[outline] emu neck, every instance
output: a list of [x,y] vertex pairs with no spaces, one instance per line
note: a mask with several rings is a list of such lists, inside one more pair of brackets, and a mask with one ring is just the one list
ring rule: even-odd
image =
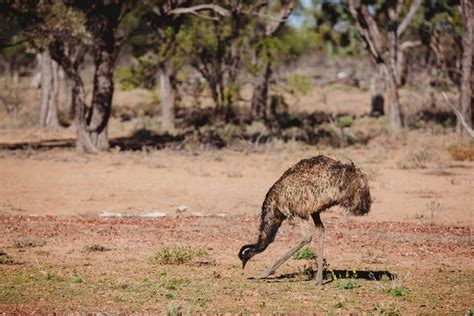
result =
[[274,240],[278,230],[281,224],[285,218],[283,214],[277,210],[272,208],[268,208],[264,207],[262,211],[261,220],[258,239],[255,245],[255,251],[259,253],[264,251],[270,243],[272,243]]

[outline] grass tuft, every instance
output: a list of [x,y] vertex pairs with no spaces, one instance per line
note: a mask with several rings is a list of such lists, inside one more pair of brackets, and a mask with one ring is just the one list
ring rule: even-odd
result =
[[312,247],[308,246],[306,246],[299,250],[293,255],[293,259],[298,260],[306,260],[315,259],[316,257],[316,255]]
[[99,244],[95,244],[93,245],[85,246],[84,249],[84,251],[89,252],[101,252],[110,251],[111,249]]
[[402,297],[406,295],[408,290],[404,287],[400,286],[395,286],[388,289],[388,293],[392,295],[393,296],[398,297]]
[[356,279],[339,279],[337,284],[337,288],[340,289],[349,290],[347,289],[352,289],[360,287],[360,286]]
[[14,258],[10,257],[7,253],[2,250],[0,250],[0,264],[7,265],[12,265],[21,264],[21,262],[16,261]]
[[192,260],[193,258],[198,257],[207,256],[207,250],[203,247],[193,248],[189,246],[185,245],[167,245],[160,248],[154,255],[151,259],[155,262],[166,265],[168,264],[175,265],[183,264],[188,262]]
[[402,159],[398,160],[396,164],[399,169],[421,169],[426,168],[426,164],[432,159],[434,155],[432,151],[428,149],[421,149],[417,151],[412,151],[405,155]]
[[44,246],[46,243],[45,241],[28,239],[22,239],[20,240],[15,240],[13,243],[12,247],[20,249],[23,248],[31,248]]

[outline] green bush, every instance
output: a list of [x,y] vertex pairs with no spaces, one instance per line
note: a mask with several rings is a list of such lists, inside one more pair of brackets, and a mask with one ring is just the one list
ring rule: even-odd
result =
[[342,128],[346,127],[350,127],[354,122],[353,118],[351,116],[347,115],[346,115],[339,118],[337,123],[338,127]]

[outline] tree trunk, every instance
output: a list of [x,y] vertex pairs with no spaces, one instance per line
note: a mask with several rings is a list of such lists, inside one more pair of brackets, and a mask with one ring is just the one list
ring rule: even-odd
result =
[[261,119],[265,120],[267,117],[268,92],[269,84],[272,73],[272,66],[270,61],[267,61],[265,69],[261,71],[255,82],[253,92],[251,103],[252,116],[256,119]]
[[30,85],[31,88],[38,89],[41,87],[41,69],[42,61],[41,63],[42,58],[42,54],[41,53],[37,53],[36,56],[36,64],[37,70],[35,74],[32,77]]
[[376,64],[376,73],[372,78],[370,82],[371,100],[371,108],[370,115],[374,116],[378,116],[385,115],[385,108],[384,110],[385,102],[384,96],[386,89],[386,79],[385,68],[383,64],[379,63],[380,64]]
[[389,43],[389,60],[386,66],[387,81],[389,90],[390,97],[389,120],[390,127],[395,130],[401,129],[402,125],[402,116],[400,107],[399,102],[399,98],[397,80],[397,62],[398,40],[396,33],[396,31],[391,31],[388,33]]
[[397,84],[399,87],[405,85],[406,79],[406,60],[405,62],[406,56],[406,51],[409,49],[417,47],[422,45],[422,42],[419,40],[416,40],[412,41],[406,41],[402,43],[400,43],[397,47],[397,53],[396,51],[397,57],[396,64]]
[[109,145],[107,131],[108,121],[110,116],[111,106],[114,89],[114,82],[113,75],[115,59],[115,53],[104,50],[97,52],[95,63],[96,67],[94,75],[93,94],[91,107],[88,117],[88,129],[91,135],[91,139],[94,145],[100,150],[104,150],[109,148]]
[[75,109],[75,114],[74,118],[76,129],[76,149],[80,152],[86,151],[93,153],[97,153],[98,150],[96,146],[92,141],[86,127],[86,118],[85,95],[84,86],[81,78],[78,74],[71,78],[73,85],[72,89],[73,101],[73,106]]
[[401,129],[402,125],[401,114],[399,102],[398,88],[396,82],[396,77],[392,70],[388,66],[386,70],[387,76],[387,80],[390,100],[389,115],[389,125],[393,130],[397,130]]
[[73,87],[73,83],[71,79],[66,75],[64,79],[64,96],[65,94],[64,109],[65,113],[68,120],[73,120],[75,111],[74,112],[73,99],[73,90],[72,92]]
[[170,132],[174,131],[175,127],[174,106],[175,108],[175,90],[173,84],[173,76],[172,71],[167,63],[161,63],[159,70],[160,91],[161,115],[161,126],[163,132]]
[[[460,103],[461,113],[469,128],[472,128],[473,124],[472,117],[472,113],[474,105],[472,102],[473,94],[472,96],[473,70],[472,63],[473,57],[474,25],[474,6],[471,0],[462,0],[462,6],[464,30],[462,39],[463,45],[462,68],[462,75],[461,88]],[[458,121],[457,127],[459,132],[463,133],[464,129]]]
[[74,120],[76,129],[76,149],[80,152],[86,151],[92,153],[97,153],[98,151],[96,147],[92,142],[86,127],[86,113],[84,85],[78,69],[83,60],[85,50],[80,47],[75,47],[71,45],[65,47],[64,42],[56,40],[51,43],[49,49],[52,56],[57,63],[61,65],[72,85],[73,107],[75,110]]
[[44,127],[58,127],[59,125],[57,111],[58,88],[59,84],[58,71],[58,64],[52,59],[49,51],[45,50],[42,54],[41,71],[41,93],[40,116],[40,125]]

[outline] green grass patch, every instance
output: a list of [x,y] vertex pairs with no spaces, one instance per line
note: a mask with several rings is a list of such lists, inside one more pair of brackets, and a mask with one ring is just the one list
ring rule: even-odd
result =
[[316,257],[316,255],[312,247],[308,246],[306,246],[299,250],[293,255],[293,259],[298,260],[306,260],[315,259]]
[[388,293],[395,297],[402,297],[407,295],[408,291],[408,289],[404,287],[400,286],[395,286],[388,289]]
[[207,256],[207,251],[205,247],[199,247],[195,248],[185,245],[167,245],[162,247],[156,252],[152,258],[152,261],[160,264],[169,265],[177,265],[186,263],[192,260],[193,258],[198,257]]
[[357,280],[355,279],[339,279],[337,282],[337,288],[340,289],[349,290],[347,289],[352,289],[360,287],[360,286]]

